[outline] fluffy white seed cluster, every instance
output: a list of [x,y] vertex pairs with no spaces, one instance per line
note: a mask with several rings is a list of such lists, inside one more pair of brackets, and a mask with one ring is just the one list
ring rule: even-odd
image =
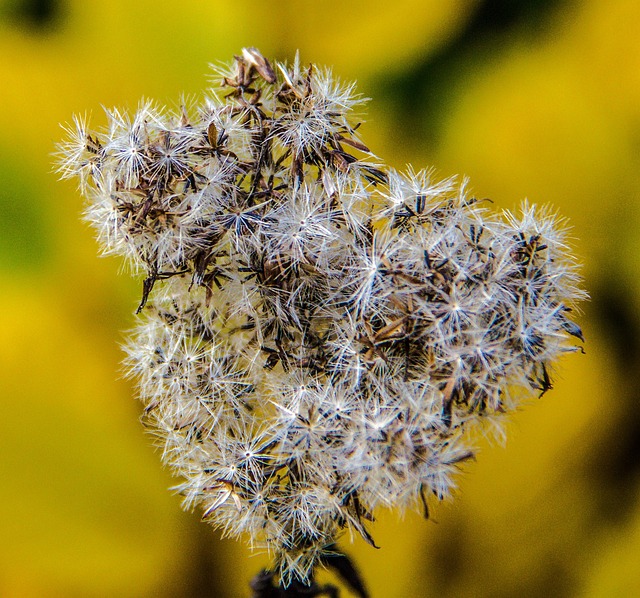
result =
[[561,353],[575,350],[570,337],[583,338],[579,327],[569,318],[576,302],[585,296],[562,230],[552,215],[524,204],[521,216],[488,217],[485,201],[477,201],[455,180],[435,181],[430,171],[400,173],[381,166],[357,136],[352,112],[363,100],[323,68],[271,63],[250,47],[228,67],[216,67],[216,88],[208,91],[201,105],[173,112],[144,101],[134,116],[111,109],[106,130],[90,132],[83,118],[76,118],[59,150],[62,177],[77,177],[88,201],[87,214],[105,253],[123,255],[133,271],[145,273],[139,323],[128,345],[127,367],[138,382],[145,423],[157,437],[165,460],[180,477],[186,507],[201,506],[206,522],[271,551],[284,582],[310,579],[315,565],[344,529],[354,530],[374,544],[365,526],[377,508],[416,505],[426,510],[429,495],[442,499],[451,493],[458,464],[471,456],[468,431],[515,408],[522,398],[551,389],[550,367]]

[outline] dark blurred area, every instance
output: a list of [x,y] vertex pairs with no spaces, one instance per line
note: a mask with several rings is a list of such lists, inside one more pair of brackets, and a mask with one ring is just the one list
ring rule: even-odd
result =
[[[468,16],[455,33],[435,50],[418,57],[394,73],[381,75],[376,89],[390,105],[389,110],[397,120],[397,126],[413,130],[414,142],[437,144],[439,129],[442,125],[442,113],[459,92],[460,72],[472,71],[474,67],[491,60],[497,54],[503,52],[514,35],[522,36],[529,43],[534,44],[536,39],[544,35],[555,14],[562,8],[566,0],[487,0],[471,3]],[[416,118],[421,127],[416,129]]]
[[7,20],[18,27],[31,30],[35,33],[41,33],[53,29],[61,22],[64,17],[64,0],[8,0],[5,12]]

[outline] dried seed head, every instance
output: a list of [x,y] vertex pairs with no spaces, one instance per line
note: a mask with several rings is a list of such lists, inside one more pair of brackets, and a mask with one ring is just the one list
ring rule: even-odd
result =
[[428,495],[441,499],[451,494],[459,465],[472,456],[468,431],[486,421],[498,421],[528,396],[550,390],[552,363],[583,337],[571,311],[585,297],[562,223],[547,211],[523,204],[521,215],[491,216],[485,203],[468,196],[465,182],[437,181],[431,171],[398,172],[383,168],[356,135],[352,111],[362,101],[351,86],[336,81],[328,70],[277,63],[275,70],[256,48],[246,48],[229,68],[218,69],[222,88],[207,98],[195,116],[167,111],[144,101],[133,116],[109,110],[106,130],[90,133],[84,118],[76,118],[59,150],[62,177],[77,176],[87,201],[86,219],[95,227],[103,252],[123,255],[133,271],[146,273],[138,325],[127,347],[127,368],[138,383],[145,421],[163,449],[163,458],[180,478],[186,507],[201,506],[205,521],[272,551],[283,580],[309,581],[314,566],[345,528],[355,531],[375,546],[367,527],[377,506],[415,506],[428,514]]

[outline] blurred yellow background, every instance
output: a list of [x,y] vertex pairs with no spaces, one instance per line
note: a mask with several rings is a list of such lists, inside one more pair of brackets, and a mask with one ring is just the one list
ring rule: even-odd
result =
[[0,0],[0,597],[133,597],[248,596],[248,581],[265,562],[264,556],[250,557],[242,545],[221,539],[194,514],[182,513],[179,499],[167,489],[173,484],[137,420],[140,411],[129,382],[120,379],[120,344],[139,300],[140,283],[120,274],[116,259],[98,259],[91,231],[80,219],[82,200],[73,183],[58,181],[52,170],[54,144],[64,135],[59,126],[75,113],[91,113],[94,126],[104,123],[101,105],[134,108],[142,95],[173,104],[205,87],[208,62],[228,61],[244,46],[257,46],[268,58],[291,59],[298,48],[303,61],[330,65],[341,79],[358,80],[360,93],[372,98],[361,136],[382,159],[395,167],[434,165],[441,175],[468,174],[474,195],[493,198],[496,208],[515,208],[522,198],[553,205],[571,221],[591,300],[581,321],[587,340],[587,354],[569,357],[559,366],[555,389],[510,419],[506,448],[481,443],[477,462],[466,466],[455,501],[432,508],[433,520],[383,513],[372,530],[379,552],[359,541],[342,543],[361,569],[373,597],[640,597],[640,15],[638,0],[371,0],[298,2],[162,0]]

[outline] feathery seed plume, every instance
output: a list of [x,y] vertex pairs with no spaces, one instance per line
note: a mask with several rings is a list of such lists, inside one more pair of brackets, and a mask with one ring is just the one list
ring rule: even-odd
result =
[[137,382],[146,425],[155,436],[165,461],[180,478],[185,507],[201,507],[205,521],[272,553],[281,584],[312,583],[314,566],[329,555],[338,537],[348,528],[375,546],[368,528],[377,508],[417,506],[428,514],[427,501],[450,496],[459,465],[470,457],[469,430],[500,419],[527,397],[550,390],[552,364],[583,338],[572,312],[585,295],[563,223],[548,211],[523,203],[521,214],[496,217],[467,192],[466,181],[438,180],[430,170],[398,172],[381,164],[361,140],[354,112],[364,100],[326,69],[299,63],[273,65],[254,48],[245,48],[229,67],[214,67],[214,81],[198,108],[173,111],[144,100],[133,117],[116,109],[107,111],[108,127],[92,132],[83,116],[75,118],[58,150],[61,177],[75,177],[87,202],[86,214],[104,253],[122,255],[133,272],[144,274],[139,320],[127,346],[126,368]]

